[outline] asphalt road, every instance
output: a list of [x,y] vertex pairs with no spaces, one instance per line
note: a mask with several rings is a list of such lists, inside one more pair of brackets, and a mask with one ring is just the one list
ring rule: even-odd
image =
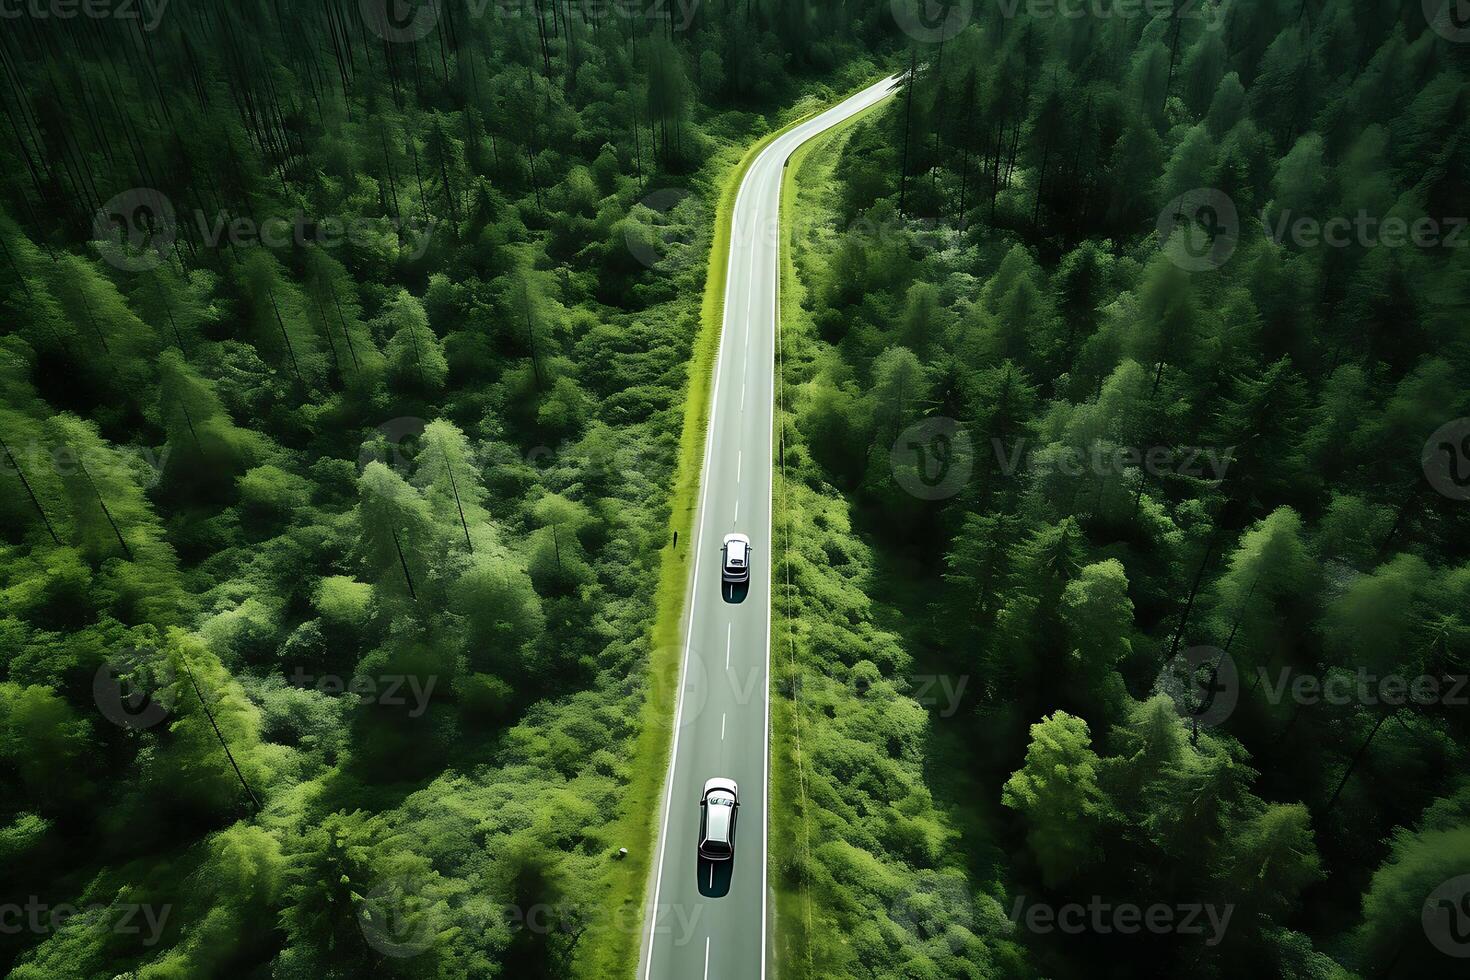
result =
[[[769,911],[767,875],[770,613],[771,508],[779,204],[784,163],[802,142],[890,95],[897,79],[886,79],[783,134],[762,151],[745,176],[735,203],[721,345],[717,357],[698,513],[674,738],[639,976],[672,980],[758,978],[766,976]],[[716,775],[735,779],[740,789],[733,862],[709,863],[697,858],[699,800],[704,781]],[[720,568],[722,537],[739,530],[752,539],[753,565],[748,587],[734,589],[722,583]]]

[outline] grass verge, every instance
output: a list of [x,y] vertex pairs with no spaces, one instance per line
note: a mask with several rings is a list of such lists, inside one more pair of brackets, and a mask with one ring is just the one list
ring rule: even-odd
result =
[[723,307],[735,202],[742,181],[757,156],[773,139],[836,102],[811,94],[785,113],[789,120],[755,142],[738,157],[739,147],[730,147],[711,165],[711,187],[719,189],[698,333],[691,353],[688,390],[670,501],[670,542],[661,549],[655,620],[650,636],[649,695],[640,717],[640,730],[628,765],[631,773],[620,816],[608,832],[608,839],[626,842],[630,855],[608,875],[599,903],[619,926],[578,956],[574,975],[587,980],[634,976],[641,948],[643,904],[649,892],[672,739],[673,720],[681,666],[682,632],[690,579],[693,524],[697,510],[710,406],[710,389],[723,323]]
[[[773,940],[778,976],[813,976],[811,957],[812,897],[785,870],[810,865],[810,816],[803,768],[801,716],[795,699],[772,697],[771,864],[776,923]],[[818,214],[850,127],[886,106],[886,99],[804,143],[793,153],[783,177],[780,207],[782,215],[791,214],[804,200],[803,214]],[[799,231],[783,221],[779,287],[778,355],[780,359],[777,420],[780,433],[795,421],[788,411],[785,369],[786,331],[802,333],[810,331],[809,316],[803,308],[805,288],[798,272],[798,258],[823,262],[823,257],[806,254]],[[794,658],[788,579],[773,583],[774,589],[784,589],[772,620],[772,676],[776,678],[782,657]],[[778,538],[790,541],[790,504],[784,460],[785,437],[780,442],[778,468],[780,527]],[[790,677],[797,677],[796,664],[790,663]]]

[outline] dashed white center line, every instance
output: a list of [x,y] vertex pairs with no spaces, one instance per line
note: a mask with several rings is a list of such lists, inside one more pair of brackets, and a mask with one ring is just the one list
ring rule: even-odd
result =
[[738,497],[735,503],[734,514],[734,522],[738,525],[738,520],[739,502]]
[[741,482],[741,476],[743,469],[743,450],[737,451],[737,483]]
[[728,671],[730,666],[731,643],[733,627],[733,621],[727,627],[727,653],[725,665],[726,670]]
[[[704,968],[704,974],[705,980],[708,978],[708,973],[710,950],[710,938],[707,937],[706,942],[706,946]],[[713,880],[713,864],[711,867],[711,884]]]
[[722,717],[721,740],[723,741],[725,737],[726,725],[726,716],[723,712]]

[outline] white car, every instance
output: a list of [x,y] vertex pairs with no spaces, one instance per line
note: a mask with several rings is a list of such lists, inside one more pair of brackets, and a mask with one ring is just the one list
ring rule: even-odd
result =
[[751,547],[750,540],[746,535],[739,533],[731,533],[724,537],[722,549],[722,577],[725,582],[740,583],[750,581]]
[[712,861],[725,861],[733,859],[733,852],[736,817],[738,809],[738,785],[734,780],[722,777],[715,777],[706,781],[700,802],[701,816],[698,849],[700,857]]

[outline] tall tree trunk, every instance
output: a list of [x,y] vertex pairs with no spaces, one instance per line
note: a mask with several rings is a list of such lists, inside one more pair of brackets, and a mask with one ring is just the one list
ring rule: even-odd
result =
[[210,724],[237,778],[246,792],[256,812],[260,813],[261,805],[259,800],[245,778],[229,747],[228,743],[218,725],[184,655],[180,653],[180,660]]
[[39,501],[23,471],[7,445],[0,438],[0,447],[17,475],[28,497],[37,511],[54,543],[59,546],[62,542],[44,509]]
[[396,528],[390,528],[407,586],[412,600],[417,603],[417,597],[416,592]]
[[916,66],[917,48],[911,47],[911,62],[907,80],[907,87],[905,107],[903,145],[901,159],[899,198],[898,208],[900,215],[905,215],[906,189],[906,181],[908,169],[910,136],[913,96],[916,85]]
[[78,467],[86,479],[95,496],[100,508],[113,532],[126,558],[130,563],[135,560],[131,551],[121,533],[95,482],[86,468],[79,452],[77,458]]
[[1382,726],[1397,711],[1389,711],[1379,716],[1368,736],[1359,747],[1350,761],[1336,788],[1324,806],[1324,810],[1330,812],[1334,807],[1347,782],[1362,759]]
[[443,456],[447,474],[456,504],[468,551],[473,554],[473,548],[460,496],[457,489],[457,483],[447,453],[441,445],[441,452]]

